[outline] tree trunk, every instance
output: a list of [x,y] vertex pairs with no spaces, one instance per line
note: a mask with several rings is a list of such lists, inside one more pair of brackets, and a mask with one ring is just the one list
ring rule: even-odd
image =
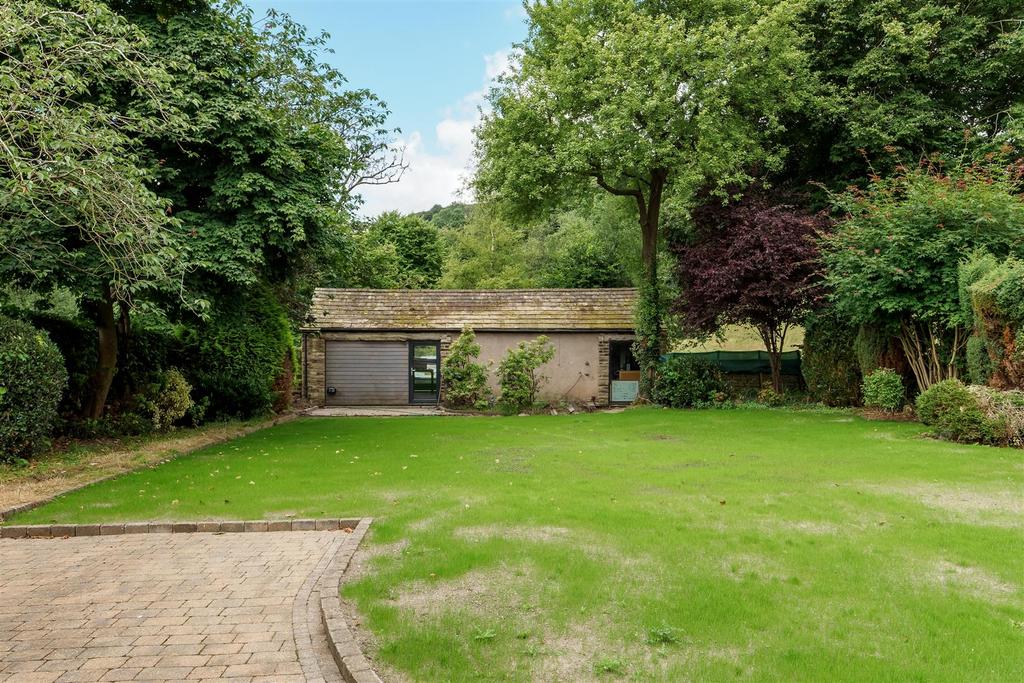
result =
[[638,322],[646,329],[638,329],[638,340],[642,347],[639,360],[644,374],[640,387],[640,398],[650,399],[656,373],[657,362],[664,350],[663,323],[661,313],[661,290],[658,275],[657,251],[658,253],[660,211],[666,175],[663,171],[653,171],[651,177],[650,191],[646,203],[641,193],[636,197],[642,238],[643,286],[641,290],[641,297],[647,299],[641,304],[648,309]]
[[772,388],[778,394],[784,394],[784,389],[781,371],[781,355],[788,330],[788,323],[782,326],[774,325],[765,325],[758,328],[761,337],[769,354],[769,360],[771,372]]
[[104,285],[102,298],[98,305],[97,316],[98,350],[97,365],[92,378],[92,397],[86,414],[88,418],[98,419],[103,416],[108,395],[116,369],[118,350],[118,341],[117,324],[114,313],[114,302],[109,285]]

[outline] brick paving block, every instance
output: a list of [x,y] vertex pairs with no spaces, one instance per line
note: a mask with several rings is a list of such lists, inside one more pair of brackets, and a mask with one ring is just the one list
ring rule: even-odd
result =
[[249,532],[263,532],[267,531],[268,522],[261,520],[256,520],[252,521],[244,521],[244,531]]
[[339,529],[339,519],[329,519],[320,519],[316,520],[316,530],[321,531],[335,531]]
[[127,523],[123,525],[123,534],[145,534],[150,532],[150,525],[147,523]]
[[149,533],[172,533],[172,523],[167,523],[154,522],[149,524]]
[[238,521],[226,521],[220,523],[220,532],[230,532],[232,533],[241,532],[245,530],[244,522]]
[[172,533],[195,533],[197,530],[197,523],[179,522],[171,525],[172,529]]
[[31,538],[35,538],[50,537],[52,534],[52,525],[30,525],[25,527],[27,532],[26,535]]
[[221,523],[218,521],[203,521],[197,523],[197,531],[205,533],[215,533],[221,531]]
[[0,527],[0,538],[24,538],[27,534],[27,529],[23,526],[6,526]]
[[74,525],[54,524],[51,528],[51,535],[56,538],[71,537],[76,536],[76,526]]
[[100,535],[119,535],[124,533],[124,524],[102,524],[100,527]]
[[316,529],[316,520],[308,519],[303,519],[299,520],[292,520],[292,531],[312,531]]
[[289,520],[276,520],[274,521],[269,521],[267,529],[269,531],[292,531],[292,522]]

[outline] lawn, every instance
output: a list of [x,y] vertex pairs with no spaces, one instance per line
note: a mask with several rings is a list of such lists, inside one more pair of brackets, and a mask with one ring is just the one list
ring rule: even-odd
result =
[[865,421],[848,413],[746,409],[686,412],[646,408],[615,414],[491,418],[303,419],[79,491],[14,519],[22,523],[130,520],[372,515],[377,518],[368,541],[370,573],[345,588],[345,596],[358,605],[376,642],[376,657],[386,672],[421,681],[510,680],[696,680],[1019,681],[1024,674],[1024,462],[1021,451],[956,445],[923,438],[918,424]]

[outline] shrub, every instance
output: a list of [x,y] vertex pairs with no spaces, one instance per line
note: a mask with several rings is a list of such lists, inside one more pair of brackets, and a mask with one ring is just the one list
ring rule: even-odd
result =
[[246,418],[267,413],[288,400],[283,394],[291,392],[291,383],[281,378],[291,373],[293,352],[291,330],[285,311],[266,289],[257,289],[231,297],[220,297],[221,306],[207,323],[190,327],[183,342],[185,356],[188,360],[187,377],[194,388],[196,401],[208,400],[207,416],[212,418],[231,417]]
[[756,397],[756,403],[771,407],[778,407],[786,404],[786,397],[784,393],[779,393],[772,387],[763,387],[758,393]]
[[1017,390],[1001,391],[985,386],[972,385],[966,388],[976,397],[979,408],[995,430],[996,444],[1018,447],[1024,447],[1024,392]]
[[480,347],[475,340],[475,334],[470,327],[465,327],[450,347],[442,365],[443,394],[445,402],[450,406],[462,408],[472,407],[483,409],[489,405],[491,394],[488,384],[488,368],[482,364],[475,362],[480,353]]
[[892,413],[899,411],[904,403],[905,393],[903,381],[901,375],[893,370],[885,368],[880,368],[867,375],[864,379],[862,389],[863,397],[865,406],[879,409]]
[[991,443],[998,442],[1000,433],[1004,432],[999,420],[986,417],[976,396],[963,383],[956,379],[949,379],[934,384],[918,396],[916,404],[919,419],[941,438],[961,442]]
[[49,446],[49,438],[58,419],[58,408],[68,377],[60,351],[44,332],[26,323],[6,318],[0,318],[0,461],[29,458]]
[[173,368],[162,374],[158,381],[152,384],[136,398],[140,412],[150,419],[154,429],[162,431],[168,429],[185,416],[193,406],[191,395],[192,388],[179,370]]
[[862,380],[854,345],[857,330],[832,310],[826,310],[814,314],[805,321],[805,334],[801,364],[801,370],[811,399],[829,406],[856,406],[860,400],[860,385]]
[[989,383],[993,373],[993,365],[987,349],[986,338],[979,336],[971,336],[968,340],[966,346],[966,357],[968,376],[972,384],[985,385]]
[[501,389],[500,403],[506,412],[517,412],[534,405],[538,391],[546,378],[537,372],[541,365],[554,358],[555,350],[548,342],[548,338],[543,335],[529,342],[520,342],[516,348],[510,349],[498,366],[497,373]]
[[723,401],[729,390],[718,367],[706,360],[685,355],[671,355],[659,365],[651,398],[658,404],[675,408],[707,407]]
[[[989,254],[978,252],[960,266],[960,288],[965,317],[973,324],[975,336],[982,340],[989,359],[986,382],[997,388],[1011,388],[1024,389],[1024,348],[1021,343],[1024,332],[1024,261],[1011,257],[1002,262]],[[968,358],[969,370],[973,371],[970,358]],[[972,381],[978,380],[971,374]]]

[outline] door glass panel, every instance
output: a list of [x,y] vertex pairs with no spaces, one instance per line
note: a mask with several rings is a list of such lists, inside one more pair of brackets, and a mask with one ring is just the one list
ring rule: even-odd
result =
[[423,344],[413,343],[410,358],[410,367],[412,390],[412,402],[434,402],[438,399],[439,385],[439,349],[437,343],[429,343]]

